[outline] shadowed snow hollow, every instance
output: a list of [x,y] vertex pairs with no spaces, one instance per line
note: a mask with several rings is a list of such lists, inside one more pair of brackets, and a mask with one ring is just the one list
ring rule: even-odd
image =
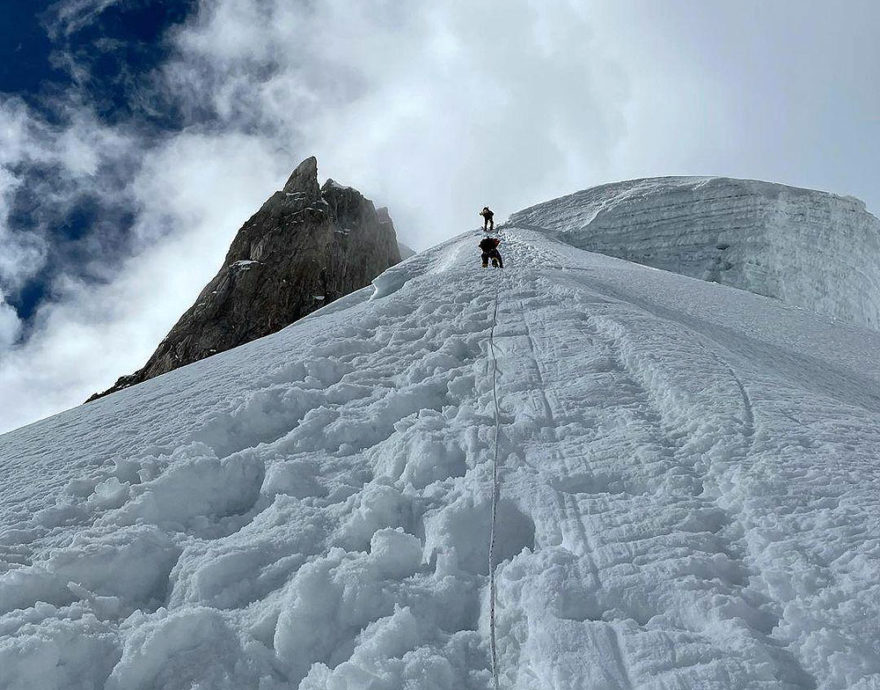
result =
[[504,690],[725,689],[870,689],[880,687],[880,361],[880,333],[840,324],[767,298],[573,248],[527,228],[511,227],[502,234],[506,270],[479,269],[478,234],[469,233],[393,267],[374,283],[269,336],[0,437],[0,688],[10,690],[106,688],[110,690],[491,690],[488,544],[498,457],[495,558],[498,683]]
[[880,328],[880,220],[866,211],[864,203],[854,198],[758,181],[707,177],[667,177],[628,181],[600,186],[531,207],[511,216],[511,225],[551,231],[564,241],[585,249],[772,297],[820,313],[876,329]]

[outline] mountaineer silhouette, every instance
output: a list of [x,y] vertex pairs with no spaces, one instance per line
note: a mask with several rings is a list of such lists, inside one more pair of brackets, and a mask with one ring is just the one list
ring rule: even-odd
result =
[[503,268],[503,260],[497,248],[500,243],[500,239],[496,238],[484,237],[478,245],[482,252],[481,257],[482,263],[482,267],[486,268],[490,259],[491,259],[493,267]]
[[494,213],[485,205],[482,210],[478,213],[483,217],[484,221],[484,231],[494,231]]

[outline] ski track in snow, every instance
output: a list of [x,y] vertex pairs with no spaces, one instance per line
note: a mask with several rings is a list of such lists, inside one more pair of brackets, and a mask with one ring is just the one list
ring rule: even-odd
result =
[[390,269],[369,288],[337,301],[279,333],[0,437],[0,688],[19,688],[491,688],[488,551],[495,450],[494,382],[499,407],[497,520],[495,537],[496,625],[500,687],[526,690],[644,688],[880,688],[880,497],[879,375],[872,359],[880,334],[835,324],[764,298],[573,249],[526,228],[503,229],[505,271],[478,269],[477,235],[471,232]]

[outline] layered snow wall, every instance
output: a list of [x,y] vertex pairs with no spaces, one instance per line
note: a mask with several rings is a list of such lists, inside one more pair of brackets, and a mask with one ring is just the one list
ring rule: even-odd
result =
[[769,296],[825,315],[880,329],[880,220],[866,211],[864,203],[854,198],[764,182],[715,177],[666,177],[633,180],[596,187],[525,209],[510,218],[513,225],[553,231],[573,246]]

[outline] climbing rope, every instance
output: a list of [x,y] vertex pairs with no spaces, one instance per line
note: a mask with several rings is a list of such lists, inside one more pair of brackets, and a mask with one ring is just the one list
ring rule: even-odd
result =
[[498,368],[495,347],[495,329],[497,325],[497,319],[499,296],[499,287],[496,281],[493,318],[489,341],[492,364],[492,386],[495,422],[494,439],[494,450],[492,471],[493,475],[493,487],[491,507],[490,537],[488,559],[490,586],[490,636],[491,664],[495,690],[499,690],[500,686],[497,655],[496,632],[496,598],[495,557],[494,553],[498,502],[500,491],[498,468],[500,421],[500,416],[497,392],[497,378]]

